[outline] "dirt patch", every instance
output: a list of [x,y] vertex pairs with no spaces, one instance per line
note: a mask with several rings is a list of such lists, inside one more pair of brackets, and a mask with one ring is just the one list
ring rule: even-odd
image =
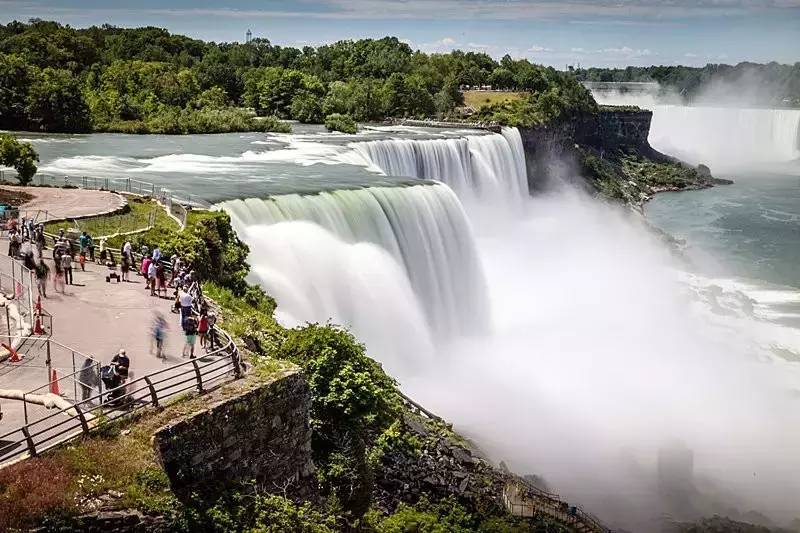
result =
[[0,203],[6,204],[14,207],[18,207],[34,199],[34,195],[14,187],[0,187]]

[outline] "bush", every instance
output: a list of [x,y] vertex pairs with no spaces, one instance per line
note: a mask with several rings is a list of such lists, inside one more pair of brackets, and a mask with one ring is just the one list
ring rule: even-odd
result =
[[193,509],[187,512],[182,524],[176,524],[176,529],[187,531],[206,531],[223,533],[247,531],[263,533],[334,533],[336,529],[335,519],[314,509],[309,502],[299,505],[281,496],[258,494],[250,494],[246,495],[235,493],[231,496],[221,499],[210,509]]
[[0,470],[0,531],[8,531],[14,528],[26,528],[33,525],[43,515],[59,513],[69,507],[69,487],[72,477],[65,467],[45,458],[32,458]]
[[22,142],[18,141],[14,136],[0,133],[0,166],[12,167],[16,170],[18,179],[21,185],[27,185],[31,181],[37,170],[38,155],[30,143]]
[[346,114],[333,113],[325,117],[325,127],[330,131],[337,131],[349,134],[357,134],[357,124],[351,116]]

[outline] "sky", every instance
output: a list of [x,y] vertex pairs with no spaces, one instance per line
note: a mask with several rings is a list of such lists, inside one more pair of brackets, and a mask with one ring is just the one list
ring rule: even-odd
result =
[[567,65],[596,66],[658,65],[722,63],[734,64],[742,61],[794,63],[800,61],[800,0],[465,0],[232,0],[225,2],[205,0],[141,0],[129,3],[110,0],[0,0],[0,22],[40,18],[82,27],[106,23],[127,27],[152,25],[197,38],[216,41],[244,41],[246,30],[275,44],[300,47],[318,45],[353,38],[394,36],[425,52],[442,52],[454,49],[483,51],[498,59],[506,54],[561,68]]

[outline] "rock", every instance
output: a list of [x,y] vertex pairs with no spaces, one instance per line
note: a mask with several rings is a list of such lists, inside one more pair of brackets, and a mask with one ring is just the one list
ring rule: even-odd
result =
[[470,452],[467,450],[458,447],[454,447],[450,450],[453,457],[456,461],[460,463],[473,464],[474,460]]

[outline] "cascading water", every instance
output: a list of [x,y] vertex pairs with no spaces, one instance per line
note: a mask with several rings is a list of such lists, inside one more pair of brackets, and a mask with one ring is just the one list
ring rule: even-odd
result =
[[352,143],[351,147],[361,154],[369,164],[387,175],[412,177],[442,181],[450,186],[464,200],[497,200],[507,204],[514,203],[518,204],[529,195],[523,146],[519,132],[516,128],[504,128],[501,135],[475,135],[464,138],[425,140],[393,139],[376,141]]
[[[335,318],[369,337],[368,328],[357,327],[366,318],[373,323],[381,307],[390,307],[400,300],[403,311],[412,308],[416,301],[437,334],[446,337],[487,331],[488,308],[483,275],[468,222],[457,198],[449,188],[439,183],[406,187],[373,187],[356,190],[342,190],[309,195],[280,195],[265,199],[232,200],[220,205],[230,215],[234,227],[251,248],[251,262],[260,283],[277,297],[280,307],[298,320]],[[364,262],[339,254],[343,248],[360,246]],[[375,298],[374,307],[362,309],[358,301],[365,293]],[[294,234],[298,237],[284,248],[284,238]],[[364,277],[364,268],[372,270],[372,281]],[[320,264],[320,253],[327,259]],[[383,317],[389,324],[397,321]],[[408,297],[411,289],[416,299]],[[393,291],[402,297],[394,299]],[[412,310],[410,317],[419,314]]]
[[685,154],[695,160],[700,156],[715,165],[723,165],[787,161],[800,158],[800,110],[778,109],[753,109],[677,106],[654,106],[650,140],[654,147],[672,153]]

